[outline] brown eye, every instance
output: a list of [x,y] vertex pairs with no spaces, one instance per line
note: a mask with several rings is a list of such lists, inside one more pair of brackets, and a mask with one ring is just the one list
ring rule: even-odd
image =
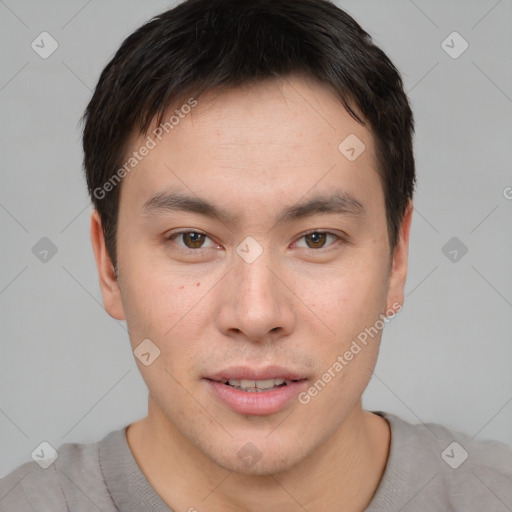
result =
[[182,231],[173,234],[167,237],[167,241],[171,241],[183,249],[205,249],[210,248],[215,246],[212,240],[205,234],[200,232],[192,231]]
[[315,232],[304,236],[304,237],[309,248],[322,248],[324,245],[326,241],[328,233]]
[[206,239],[206,235],[196,232],[187,232],[181,234],[183,242],[187,248],[196,249],[202,247]]
[[337,241],[342,239],[341,237],[330,232],[312,231],[301,236],[299,240],[298,246],[307,249],[327,249]]

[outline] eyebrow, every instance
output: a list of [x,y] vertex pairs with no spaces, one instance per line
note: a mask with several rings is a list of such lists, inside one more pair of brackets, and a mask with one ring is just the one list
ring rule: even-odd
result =
[[[171,192],[167,193],[159,193],[147,200],[142,208],[141,215],[146,216],[155,216],[161,214],[183,211],[198,214],[217,219],[226,224],[236,224],[240,218],[240,214],[235,214],[220,206],[199,197],[190,196],[179,192]],[[337,190],[329,194],[317,195],[313,197],[299,202],[282,210],[278,215],[274,225],[304,218],[319,214],[342,214],[354,216],[362,216],[365,212],[363,204],[347,191]]]

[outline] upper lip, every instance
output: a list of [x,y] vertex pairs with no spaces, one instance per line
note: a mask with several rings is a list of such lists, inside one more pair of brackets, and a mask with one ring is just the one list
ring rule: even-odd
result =
[[301,380],[306,378],[303,373],[283,367],[274,365],[259,368],[244,366],[233,366],[217,372],[205,378],[219,382],[225,382],[232,379],[241,380],[267,380],[272,379],[297,380]]

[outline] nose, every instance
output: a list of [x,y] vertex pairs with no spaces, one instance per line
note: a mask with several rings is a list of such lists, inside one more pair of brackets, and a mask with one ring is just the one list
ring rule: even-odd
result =
[[273,261],[263,253],[256,261],[249,263],[238,257],[235,258],[234,267],[228,278],[227,282],[222,289],[218,313],[218,327],[224,335],[236,338],[244,338],[254,342],[263,341],[267,342],[276,340],[288,335],[293,331],[296,320],[293,305],[293,293],[291,289],[290,277],[285,275]]

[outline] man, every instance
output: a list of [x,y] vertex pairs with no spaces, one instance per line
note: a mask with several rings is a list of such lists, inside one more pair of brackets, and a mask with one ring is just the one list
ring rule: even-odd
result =
[[127,321],[133,351],[149,392],[148,416],[92,445],[67,444],[60,447],[58,459],[46,470],[32,463],[21,466],[1,481],[0,510],[205,511],[381,511],[512,510],[512,450],[502,443],[476,441],[437,425],[410,425],[392,414],[364,411],[360,400],[375,367],[383,327],[402,309],[415,175],[412,147],[413,117],[397,70],[351,17],[326,0],[189,0],[154,19],[129,36],[103,72],[85,115],[84,148],[87,182],[94,206],[91,234],[105,307],[110,316]]

